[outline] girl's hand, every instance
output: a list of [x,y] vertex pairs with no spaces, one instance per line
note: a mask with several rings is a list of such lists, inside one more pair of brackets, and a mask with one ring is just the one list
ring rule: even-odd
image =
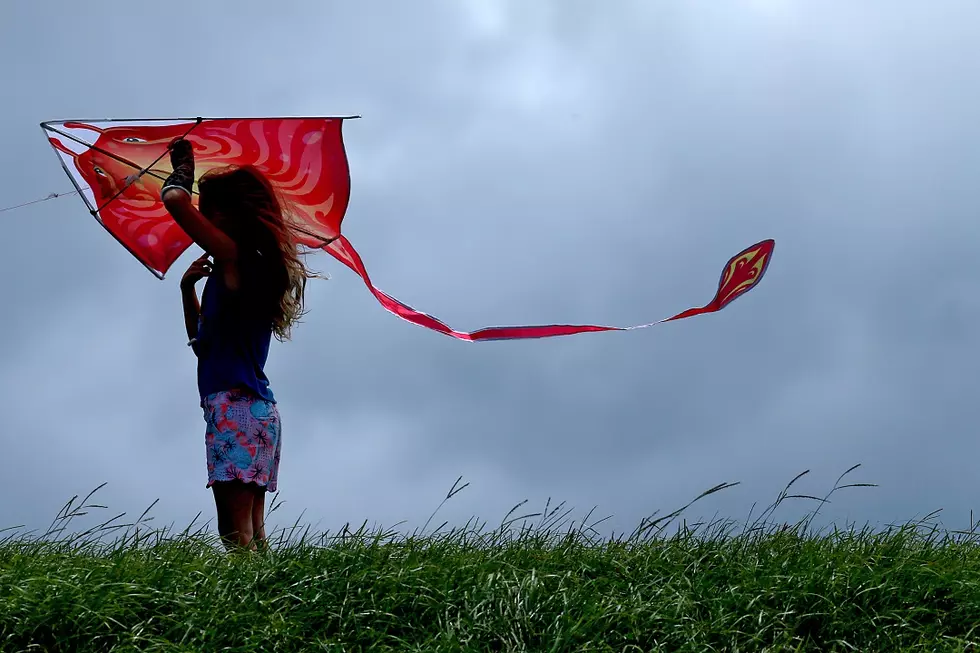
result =
[[165,180],[161,194],[161,198],[168,190],[176,188],[185,191],[189,197],[192,193],[195,169],[195,164],[192,144],[185,139],[175,139],[170,146],[170,155],[173,173]]
[[193,262],[181,278],[180,285],[182,289],[186,289],[193,288],[196,283],[203,278],[208,277],[212,269],[212,265],[208,254],[204,254]]

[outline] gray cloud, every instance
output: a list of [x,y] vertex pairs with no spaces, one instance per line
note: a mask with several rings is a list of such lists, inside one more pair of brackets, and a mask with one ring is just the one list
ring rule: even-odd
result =
[[[291,343],[276,346],[269,369],[285,417],[280,526],[300,515],[326,529],[363,521],[420,526],[459,474],[472,484],[441,515],[458,523],[475,514],[492,522],[523,498],[539,508],[549,496],[612,518],[605,526],[623,531],[656,509],[671,510],[717,482],[740,480],[744,484],[708,499],[694,514],[744,517],[755,500],[766,504],[795,473],[811,468],[802,491],[821,494],[852,463],[866,463],[859,479],[883,486],[843,496],[824,511],[828,519],[893,523],[945,508],[949,525],[964,526],[972,506],[973,413],[979,305],[970,285],[978,235],[972,181],[978,149],[976,67],[971,64],[977,9],[963,2],[927,10],[911,3],[821,3],[820,7],[750,0],[709,11],[694,5],[623,3],[615,10],[592,3],[422,3],[320,8],[304,3],[212,5],[190,12],[190,2],[152,10],[98,3],[69,15],[57,3],[3,6],[1,68],[8,90],[0,164],[5,206],[69,187],[36,126],[41,119],[97,116],[363,114],[345,127],[354,191],[345,226],[379,288],[460,328],[557,321],[632,324],[659,319],[711,299],[723,262],[746,245],[773,236],[778,246],[765,282],[722,313],[630,333],[511,343],[463,344],[402,322],[382,311],[357,278],[322,254],[313,261],[333,279],[311,284],[309,315]],[[184,346],[174,277],[192,254],[178,262],[167,281],[158,283],[88,217],[76,197],[5,213],[0,258],[6,314],[0,329],[0,381],[7,407],[3,434],[8,488],[24,498],[0,503],[0,523],[43,526],[65,500],[108,480],[100,502],[137,515],[157,497],[156,519],[184,525],[199,511],[210,517],[192,358]]]

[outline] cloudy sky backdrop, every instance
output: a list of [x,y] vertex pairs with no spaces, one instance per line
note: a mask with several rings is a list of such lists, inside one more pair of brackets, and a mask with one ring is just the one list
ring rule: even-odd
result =
[[[840,494],[826,519],[881,525],[915,519],[941,507],[945,526],[967,528],[980,488],[976,472],[980,297],[977,293],[978,220],[980,4],[969,2],[743,0],[723,3],[650,1],[234,2],[140,4],[94,1],[78,6],[42,0],[0,3],[0,130],[0,207],[71,189],[37,124],[48,118],[361,114],[344,128],[354,186],[345,226],[379,288],[458,327],[563,322],[634,324],[659,319],[709,300],[727,257],[766,237],[778,243],[765,281],[723,312],[641,331],[522,342],[467,344],[405,323],[383,311],[355,276],[324,254],[310,260],[332,279],[310,283],[307,317],[289,344],[275,344],[268,369],[285,421],[277,527],[301,519],[319,531],[364,521],[409,530],[422,524],[460,474],[471,484],[439,514],[457,524],[474,515],[494,524],[519,500],[538,510],[549,497],[608,520],[601,530],[631,530],[645,514],[672,510],[717,482],[742,484],[705,500],[688,516],[746,518],[753,503],[767,504],[798,471],[813,470],[798,489],[823,495],[851,464],[864,464],[852,479],[881,485]],[[105,482],[99,501],[134,518],[155,500],[155,522],[183,527],[199,512],[212,518],[193,356],[185,345],[177,282],[193,250],[160,283],[95,223],[75,196],[0,214],[0,377],[3,492],[0,525],[44,528],[64,502]],[[797,502],[776,515],[793,520],[813,505]]]

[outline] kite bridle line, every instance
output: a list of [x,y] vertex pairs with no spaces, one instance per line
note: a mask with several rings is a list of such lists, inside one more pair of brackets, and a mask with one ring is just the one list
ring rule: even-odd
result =
[[[63,125],[68,122],[174,122],[193,121],[193,125],[179,138],[185,138],[198,126],[205,121],[233,120],[237,118],[206,118],[198,117],[193,119],[174,119],[162,118],[141,120],[133,119],[78,120],[48,121],[41,123],[42,129],[53,132],[100,153],[137,170],[137,174],[128,177],[125,185],[110,198],[97,208],[92,206],[68,170],[61,156],[58,156],[63,168],[76,188],[76,192],[81,196],[88,206],[90,213],[104,226],[98,214],[130,187],[133,183],[147,173],[164,182],[166,178],[151,169],[172,150],[172,143],[167,146],[163,153],[147,166],[143,168],[131,161],[55,127],[53,125]],[[340,236],[325,239],[294,224],[289,224],[288,228],[304,235],[318,242],[317,248],[325,247],[337,240]],[[162,280],[165,276],[143,264],[156,276]],[[360,116],[333,118],[342,120],[359,118]],[[120,241],[132,255],[137,256],[130,248]],[[306,119],[322,119],[322,117],[311,117]],[[200,194],[192,189],[192,194]]]

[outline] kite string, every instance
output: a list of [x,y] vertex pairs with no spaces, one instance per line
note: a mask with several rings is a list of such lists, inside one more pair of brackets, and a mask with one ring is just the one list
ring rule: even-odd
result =
[[54,199],[66,196],[78,194],[80,192],[77,188],[76,190],[67,191],[61,193],[53,192],[42,198],[37,199],[19,204],[5,207],[0,207],[0,213],[10,211]]

